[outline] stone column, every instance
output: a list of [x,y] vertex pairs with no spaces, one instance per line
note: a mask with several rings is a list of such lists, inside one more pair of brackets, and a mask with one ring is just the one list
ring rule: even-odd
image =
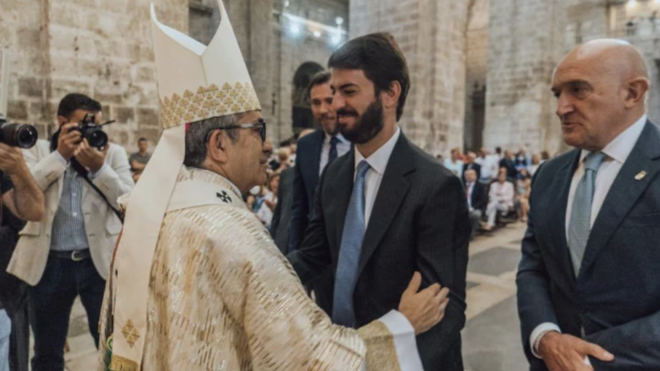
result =
[[468,1],[436,0],[353,0],[350,4],[350,32],[352,38],[373,32],[385,31],[393,34],[407,59],[411,77],[412,86],[400,124],[409,139],[431,154],[445,153],[448,148],[462,146],[465,103],[465,66],[467,13]]
[[488,63],[488,78],[486,116],[486,125],[484,133],[485,145],[491,150],[497,146],[515,150],[521,145],[529,147],[530,151],[536,153],[545,149],[553,152],[558,150],[561,140],[558,120],[554,117],[554,98],[550,90],[552,72],[563,50],[563,34],[562,13],[564,9],[560,0],[498,0],[490,3],[490,37]]

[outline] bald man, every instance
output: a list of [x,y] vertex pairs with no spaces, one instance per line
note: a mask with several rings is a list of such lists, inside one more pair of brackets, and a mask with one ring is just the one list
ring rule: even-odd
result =
[[628,43],[615,40],[597,40],[585,44],[570,52],[559,64],[554,72],[552,89],[557,99],[557,114],[560,118],[564,141],[576,149],[546,163],[537,171],[532,188],[528,228],[522,244],[523,255],[517,276],[518,304],[524,347],[533,371],[575,371],[606,370],[629,371],[660,370],[660,163],[660,129],[647,119],[645,99],[649,88],[648,72],[641,53]]

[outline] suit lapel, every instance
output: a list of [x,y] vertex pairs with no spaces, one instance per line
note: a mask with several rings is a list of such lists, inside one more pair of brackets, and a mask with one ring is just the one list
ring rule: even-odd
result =
[[320,173],[320,166],[321,156],[323,149],[324,134],[323,130],[319,129],[316,133],[315,139],[315,143],[313,148],[318,148],[318,150],[314,151],[311,159],[313,166],[314,171],[312,173],[312,184],[316,185],[319,183]]
[[366,264],[377,248],[384,235],[389,228],[408,192],[410,184],[404,176],[415,170],[414,163],[413,151],[411,146],[402,132],[395,146],[387,166],[376,197],[364,238],[358,269],[358,278]]
[[339,166],[336,179],[332,181],[335,185],[335,190],[334,194],[336,198],[329,201],[334,207],[336,211],[335,215],[336,233],[336,238],[337,244],[336,248],[338,253],[340,248],[345,220],[354,184],[354,169],[355,155],[353,149],[344,156],[336,160]]
[[[607,244],[626,216],[660,170],[660,161],[656,161],[660,158],[660,135],[656,126],[648,121],[639,139],[628,158],[622,167],[607,195],[593,226],[580,269],[580,277],[595,260],[598,254]],[[642,171],[646,172],[646,176],[637,181],[636,176]]]
[[[565,272],[569,278],[569,282],[574,286],[576,281],[573,267],[571,262],[566,233],[566,215],[568,204],[568,197],[574,172],[578,165],[581,150],[573,150],[574,153],[568,157],[568,160],[558,172],[555,178],[558,182],[557,191],[554,199],[550,206],[554,213],[552,216],[552,237],[554,240],[555,254],[560,260]],[[557,205],[557,207],[552,207],[552,205]]]

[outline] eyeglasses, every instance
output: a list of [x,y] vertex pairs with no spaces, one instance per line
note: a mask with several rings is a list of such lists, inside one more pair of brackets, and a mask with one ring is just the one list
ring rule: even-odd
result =
[[260,120],[254,123],[244,124],[229,125],[224,127],[218,128],[212,130],[207,134],[205,142],[208,142],[211,134],[216,130],[221,130],[244,129],[258,129],[262,142],[265,142],[266,138],[266,122],[262,119],[258,119]]

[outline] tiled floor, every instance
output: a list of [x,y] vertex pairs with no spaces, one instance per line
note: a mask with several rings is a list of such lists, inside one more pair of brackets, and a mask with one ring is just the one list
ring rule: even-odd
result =
[[[516,307],[515,290],[515,274],[520,256],[520,240],[525,228],[522,224],[515,224],[498,231],[491,236],[480,236],[470,245],[470,262],[468,270],[468,308],[467,312],[468,322],[463,332],[463,354],[466,371],[527,371],[527,364],[522,351]],[[97,357],[95,348],[87,326],[86,316],[81,304],[77,301],[72,315],[69,338],[69,351],[66,355],[66,366],[68,371],[95,371]]]

